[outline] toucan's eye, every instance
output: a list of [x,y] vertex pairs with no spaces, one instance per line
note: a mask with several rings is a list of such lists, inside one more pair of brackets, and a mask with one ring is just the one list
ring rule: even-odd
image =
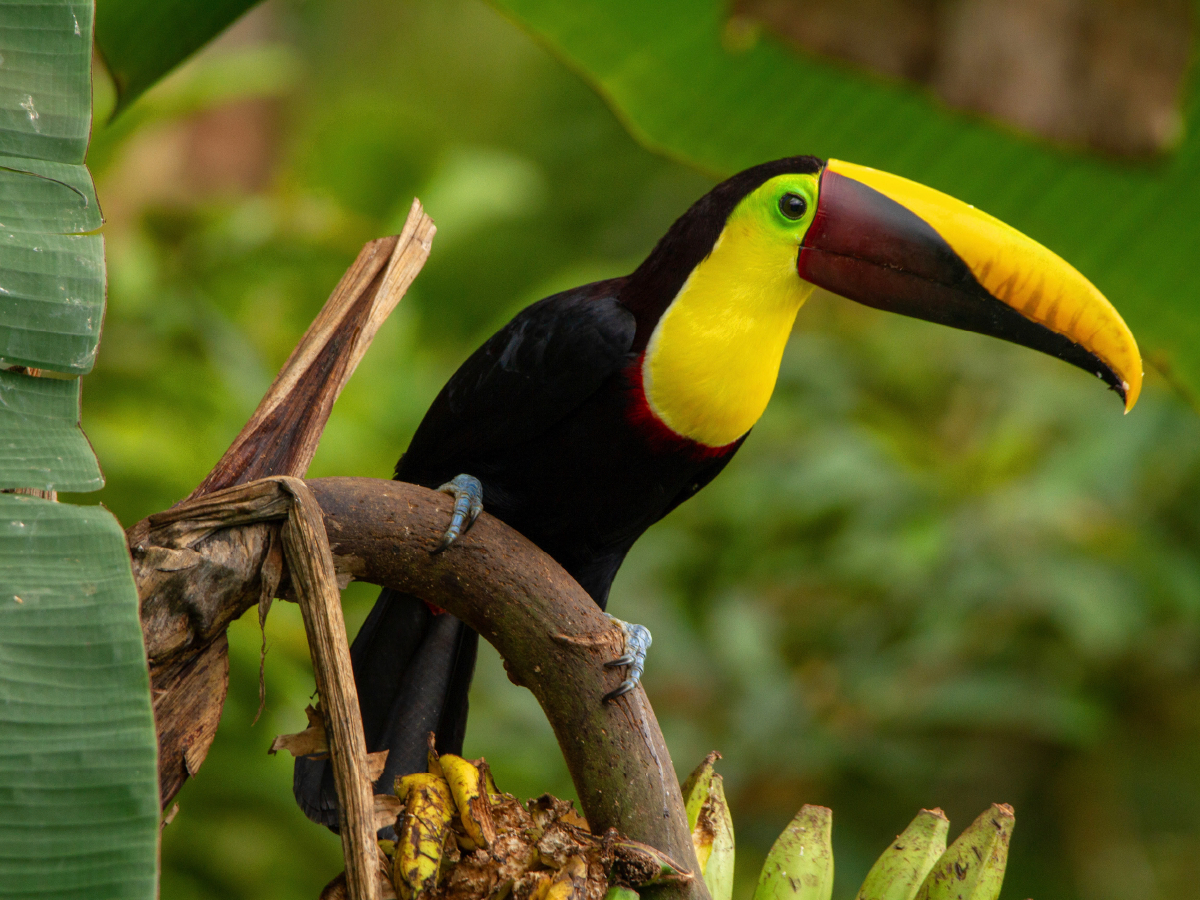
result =
[[787,218],[793,220],[798,220],[803,217],[807,209],[807,202],[804,197],[797,193],[789,192],[783,195],[779,201],[779,207],[782,214]]

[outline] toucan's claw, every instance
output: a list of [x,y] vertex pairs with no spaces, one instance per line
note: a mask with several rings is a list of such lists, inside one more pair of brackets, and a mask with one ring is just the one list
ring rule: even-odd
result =
[[603,699],[606,702],[614,700],[632,690],[638,683],[643,672],[647,652],[652,642],[651,632],[642,625],[628,623],[609,615],[610,619],[621,628],[624,638],[624,649],[621,656],[606,663],[605,667],[614,667],[629,666],[626,677],[616,688],[605,695]]
[[450,481],[440,486],[438,491],[452,495],[455,499],[451,522],[444,534],[441,543],[431,552],[435,554],[448,549],[460,536],[469,530],[483,509],[482,495],[483,491],[481,482],[476,478],[467,474],[460,474]]

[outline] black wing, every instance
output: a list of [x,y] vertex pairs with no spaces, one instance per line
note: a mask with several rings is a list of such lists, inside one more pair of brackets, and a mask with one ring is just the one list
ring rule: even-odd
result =
[[396,469],[397,479],[432,486],[445,479],[445,472],[472,472],[513,447],[535,439],[578,407],[628,362],[636,328],[634,316],[615,299],[623,278],[582,286],[544,299],[527,307],[468,358],[443,388],[427,412]]

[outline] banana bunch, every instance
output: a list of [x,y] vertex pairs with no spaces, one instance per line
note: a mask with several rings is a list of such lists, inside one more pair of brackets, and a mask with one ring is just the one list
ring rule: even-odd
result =
[[637,900],[636,888],[689,880],[693,876],[660,851],[611,831],[595,836],[571,803],[546,795],[524,803],[497,790],[485,761],[470,761],[452,754],[438,755],[430,743],[426,771],[397,778],[394,797],[376,797],[376,808],[383,811],[379,825],[395,823],[397,840],[378,842],[387,873],[384,894],[404,900],[428,900],[435,895],[444,898],[493,898],[497,900],[600,900],[611,887],[614,900]]
[[[1005,870],[1009,843],[1015,819],[1011,806],[996,804],[976,819],[947,849],[948,820],[940,809],[922,810],[872,866],[855,900],[995,900],[999,897]],[[805,805],[774,843],[761,871],[753,900],[830,900],[833,888],[832,812],[825,807]],[[712,767],[719,754],[711,753],[681,786],[701,874],[714,900],[731,900],[734,863],[734,844],[732,824],[721,780]],[[630,900],[615,894],[615,887],[606,900]]]
[[394,792],[404,805],[396,826],[397,840],[391,848],[381,841],[381,850],[392,857],[394,886],[401,900],[417,900],[436,889],[442,869],[443,859],[451,842],[465,850],[487,848],[495,841],[496,833],[491,811],[491,794],[495,789],[485,763],[475,763],[451,754],[438,755],[431,746],[427,772],[410,774],[397,779]]

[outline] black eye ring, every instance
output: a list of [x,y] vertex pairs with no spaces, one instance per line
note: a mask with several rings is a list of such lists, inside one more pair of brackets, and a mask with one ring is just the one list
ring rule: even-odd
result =
[[791,220],[799,220],[804,216],[807,210],[807,202],[804,197],[799,194],[792,192],[787,192],[779,199],[779,209],[783,216]]

